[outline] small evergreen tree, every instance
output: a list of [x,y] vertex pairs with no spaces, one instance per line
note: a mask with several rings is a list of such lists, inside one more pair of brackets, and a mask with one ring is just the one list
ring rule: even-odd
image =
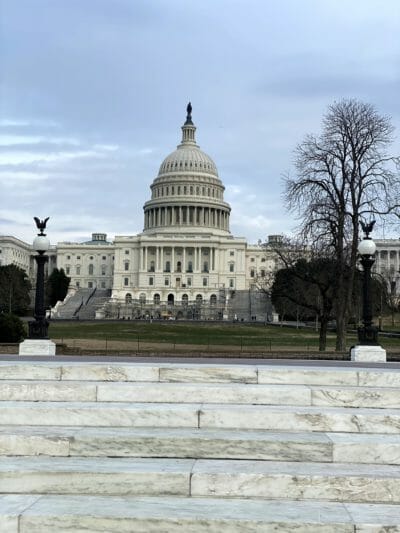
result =
[[31,284],[25,270],[15,265],[11,264],[4,266],[0,266],[0,313],[11,313],[19,315],[26,314],[30,303],[30,296]]
[[52,307],[59,301],[63,301],[68,291],[69,285],[71,278],[66,275],[64,269],[55,268],[47,280],[46,288],[46,292],[48,304]]
[[25,329],[23,323],[19,317],[10,313],[2,313],[0,316],[0,342],[9,342],[13,343],[21,341],[25,336]]

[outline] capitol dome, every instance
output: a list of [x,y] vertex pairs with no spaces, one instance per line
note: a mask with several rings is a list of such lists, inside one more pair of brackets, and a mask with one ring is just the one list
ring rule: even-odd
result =
[[144,233],[167,232],[178,227],[180,231],[211,231],[218,234],[224,234],[229,233],[229,224],[230,206],[224,200],[223,196],[225,188],[218,176],[217,168],[211,157],[204,153],[196,143],[195,134],[196,128],[192,121],[192,107],[190,102],[187,107],[187,117],[182,129],[182,140],[175,151],[168,155],[161,164],[157,177],[151,185],[152,197],[144,206],[145,218]]

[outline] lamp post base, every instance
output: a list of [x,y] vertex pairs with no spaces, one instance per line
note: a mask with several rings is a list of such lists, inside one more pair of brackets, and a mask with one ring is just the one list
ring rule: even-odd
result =
[[19,346],[19,355],[24,356],[56,356],[56,344],[52,341],[48,339],[25,339]]
[[351,350],[351,361],[360,362],[386,362],[386,351],[381,346],[377,345],[355,345]]

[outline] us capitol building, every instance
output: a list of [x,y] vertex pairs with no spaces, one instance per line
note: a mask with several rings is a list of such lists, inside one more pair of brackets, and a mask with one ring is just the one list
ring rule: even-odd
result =
[[[151,199],[144,204],[144,231],[135,236],[116,236],[113,242],[109,242],[105,233],[92,233],[92,241],[81,243],[59,243],[49,251],[49,272],[55,267],[62,268],[71,279],[69,294],[64,302],[59,302],[52,311],[52,316],[62,318],[177,318],[225,320],[270,320],[272,316],[271,304],[255,282],[268,276],[278,267],[278,260],[270,245],[275,243],[281,236],[269,236],[267,245],[249,245],[244,238],[233,236],[230,231],[230,206],[224,199],[224,187],[214,162],[196,143],[196,128],[192,120],[192,107],[189,102],[185,123],[182,127],[182,139],[176,150],[167,156],[161,164],[158,174],[151,185]],[[0,236],[0,264],[14,263],[26,270],[34,282],[35,276],[32,246],[14,237]],[[375,241],[378,247],[376,268],[394,272],[398,281],[400,241]]]
[[[83,243],[59,243],[49,251],[49,270],[55,267],[62,268],[71,279],[69,295],[63,304],[59,303],[52,312],[54,317],[107,318],[123,318],[128,319],[146,316],[180,318],[267,320],[271,309],[265,298],[256,288],[255,279],[265,276],[274,269],[276,259],[264,246],[248,244],[244,238],[233,236],[230,231],[230,206],[224,199],[224,187],[214,162],[196,143],[196,128],[192,120],[192,108],[189,102],[185,123],[182,127],[182,139],[176,150],[165,158],[151,186],[151,199],[144,204],[144,228],[142,233],[134,236],[116,236],[113,242],[109,242],[105,233],[93,233],[91,241]],[[12,262],[25,269],[34,281],[34,253],[30,246],[15,237],[0,237],[0,259],[4,265]]]

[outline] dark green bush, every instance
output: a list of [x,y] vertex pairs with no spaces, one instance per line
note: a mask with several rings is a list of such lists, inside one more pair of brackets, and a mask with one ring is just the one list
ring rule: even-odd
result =
[[7,313],[2,313],[0,316],[0,342],[9,342],[13,343],[21,341],[25,336],[25,330],[24,325],[20,318],[15,315]]

